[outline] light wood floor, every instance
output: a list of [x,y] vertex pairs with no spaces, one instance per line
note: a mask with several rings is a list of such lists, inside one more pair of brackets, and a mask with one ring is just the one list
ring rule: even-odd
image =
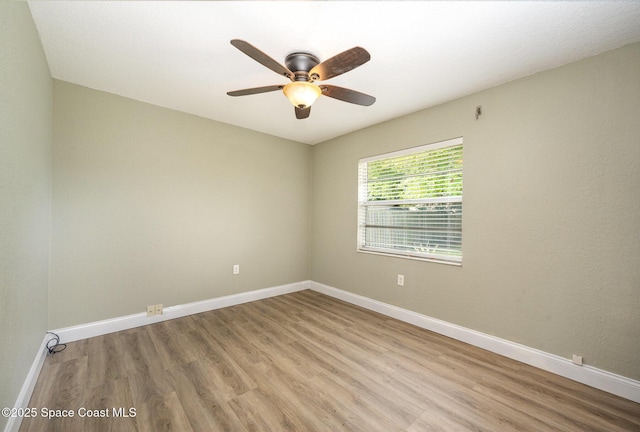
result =
[[[640,431],[640,405],[433,333],[342,302],[311,291],[305,291],[218,310],[71,343],[66,350],[46,359],[29,407],[75,410],[77,417],[47,420],[40,417],[24,420],[20,431],[153,431],[231,431],[238,432],[261,431],[360,431],[364,432],[427,431]],[[79,418],[77,412],[79,408],[109,410],[110,418]],[[112,408],[136,409],[136,417],[113,418]]]

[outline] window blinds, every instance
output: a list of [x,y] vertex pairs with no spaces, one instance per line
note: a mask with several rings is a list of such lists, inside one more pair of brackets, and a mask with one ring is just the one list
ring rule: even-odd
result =
[[382,253],[455,263],[462,263],[462,177],[463,155],[462,137],[447,141],[360,160],[359,171],[358,249],[362,251]]

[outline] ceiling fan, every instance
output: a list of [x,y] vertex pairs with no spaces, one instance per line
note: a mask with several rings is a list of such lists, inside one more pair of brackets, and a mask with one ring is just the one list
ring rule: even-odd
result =
[[304,119],[309,117],[311,106],[320,95],[363,106],[370,106],[377,100],[369,95],[346,88],[324,84],[316,85],[315,81],[324,81],[347,72],[360,66],[370,60],[370,55],[364,48],[354,47],[322,62],[313,54],[306,52],[295,52],[286,56],[284,66],[247,42],[239,39],[234,39],[229,42],[235,47],[250,57],[271,70],[290,79],[291,83],[279,85],[274,85],[231,91],[226,94],[230,96],[242,96],[282,90],[294,106],[296,119]]

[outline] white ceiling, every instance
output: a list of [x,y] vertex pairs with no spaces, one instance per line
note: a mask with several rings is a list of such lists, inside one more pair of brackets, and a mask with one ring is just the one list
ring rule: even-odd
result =
[[[465,2],[297,1],[293,2],[119,1],[29,1],[30,7],[54,78],[305,143],[314,144],[380,122],[423,109],[512,80],[584,58],[640,40],[640,1],[538,2]],[[324,60],[357,45],[370,51],[371,61],[326,83],[354,89],[377,97],[376,103],[368,108],[321,96],[308,119],[296,121],[293,107],[280,91],[234,98],[227,96],[226,91],[288,82],[229,44],[232,38],[244,39],[283,64],[285,55],[297,50],[309,51]]]

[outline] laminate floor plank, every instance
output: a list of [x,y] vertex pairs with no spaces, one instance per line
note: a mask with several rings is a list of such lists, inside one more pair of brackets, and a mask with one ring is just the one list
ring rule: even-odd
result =
[[[640,431],[640,405],[621,398],[446,337],[312,291],[307,290],[69,343],[66,350],[46,358],[29,405],[39,411],[37,417],[24,419],[19,431],[110,432],[219,431],[242,432],[293,431],[316,432],[421,432],[598,431],[607,432]],[[75,417],[43,418],[41,409],[76,411]],[[77,415],[84,408],[85,416]]]
[[348,389],[357,397],[362,398],[378,410],[387,413],[391,421],[400,425],[413,422],[423,411],[414,406],[411,400],[392,388],[385,387],[383,378],[394,371],[377,358],[375,362],[368,361],[358,353],[356,360],[348,358],[340,348],[334,350],[333,341],[325,339],[321,334],[308,334],[308,343],[314,347],[310,349],[323,351],[322,355],[315,357],[316,361],[324,362],[325,366],[331,377],[338,385]]
[[144,327],[144,331],[147,335],[148,339],[151,343],[149,350],[153,350],[159,357],[164,368],[169,368],[178,365],[183,365],[195,360],[197,354],[202,348],[198,345],[190,344],[189,331],[190,329],[186,322],[192,319],[190,316],[175,320],[162,322],[150,325]]
[[244,429],[233,411],[227,403],[223,394],[219,393],[209,376],[206,368],[201,367],[200,362],[195,362],[182,366],[176,366],[167,371],[169,380],[176,392],[179,401],[189,401],[181,404],[191,426],[194,431],[226,431],[231,432],[235,431],[242,432]]
[[160,398],[151,399],[144,403],[138,406],[137,416],[138,424],[138,430],[142,432],[156,432],[161,431],[174,432],[194,432],[184,408],[184,404],[179,399],[175,392],[171,392]]
[[398,432],[405,431],[402,427],[380,411],[378,407],[370,403],[362,396],[354,393],[348,388],[331,379],[329,374],[322,373],[310,379],[310,386],[320,395],[336,407],[335,409],[344,412],[344,416],[348,418],[349,423],[354,425],[353,427],[343,428],[337,430],[354,431],[362,431],[366,432],[373,431]]
[[280,420],[285,431],[304,431],[313,432],[321,430],[319,427],[320,422],[316,413],[310,409],[308,403],[301,396],[300,390],[303,385],[297,378],[293,377],[291,373],[287,374],[283,374],[277,366],[267,360],[254,366],[250,372],[257,384],[261,394],[267,397],[270,401],[271,409],[281,414]]
[[640,404],[629,401],[603,391],[595,391],[592,387],[561,377],[557,376],[527,365],[523,365],[522,373],[523,379],[533,381],[538,384],[532,388],[535,392],[538,388],[555,395],[557,399],[566,400],[576,412],[589,413],[605,418],[613,425],[619,425],[624,428],[628,426],[625,430],[640,431]]
[[127,365],[129,381],[134,407],[140,404],[150,404],[153,402],[157,404],[162,404],[166,395],[172,392],[172,388],[167,381],[165,369],[159,359],[160,358],[154,347],[150,337],[147,333],[145,328],[141,328],[137,332],[128,331],[122,335],[123,343],[123,347],[125,354],[123,358],[125,365]]
[[308,357],[302,355],[292,347],[292,343],[287,343],[279,341],[278,337],[268,334],[247,334],[246,337],[249,343],[256,347],[270,362],[278,364],[285,368],[290,368],[306,378],[310,378],[318,374],[323,370],[309,361]]
[[301,320],[288,321],[283,321],[269,315],[263,311],[267,308],[256,306],[255,302],[244,305],[248,316],[248,324],[238,326],[239,329],[246,329],[255,334],[273,334],[277,335],[279,341],[286,343],[290,343],[295,341],[296,337],[294,333],[289,330],[288,326],[282,324],[299,322]]
[[292,327],[300,336],[327,354],[340,361],[341,365],[359,370],[360,373],[374,375],[386,374],[393,371],[377,356],[371,356],[351,348],[346,340],[333,336],[322,329],[305,323],[299,323]]
[[84,407],[94,413],[90,416],[85,416],[84,422],[86,431],[99,432],[134,432],[138,430],[136,418],[130,416],[129,408],[134,406],[133,399],[130,391],[129,380],[126,376],[107,381],[87,390],[87,405]]
[[292,420],[288,418],[286,413],[278,408],[268,396],[263,395],[259,388],[245,393],[229,401],[230,408],[234,411],[246,430],[250,432],[275,431],[295,431],[296,429]]
[[211,339],[211,343],[214,343],[222,349],[238,363],[242,367],[249,367],[265,360],[265,359],[255,347],[247,343],[242,336],[242,326],[247,326],[247,320],[242,320],[240,325],[233,325],[229,326],[225,324],[225,321],[219,320],[220,315],[216,314],[200,314],[206,316],[202,318],[209,324],[203,327]]
[[112,381],[122,377],[126,377],[126,370],[123,364],[122,359],[124,355],[120,338],[115,334],[109,334],[88,339],[87,350],[96,354],[88,357],[87,374],[87,387],[91,388],[105,384],[105,380]]

